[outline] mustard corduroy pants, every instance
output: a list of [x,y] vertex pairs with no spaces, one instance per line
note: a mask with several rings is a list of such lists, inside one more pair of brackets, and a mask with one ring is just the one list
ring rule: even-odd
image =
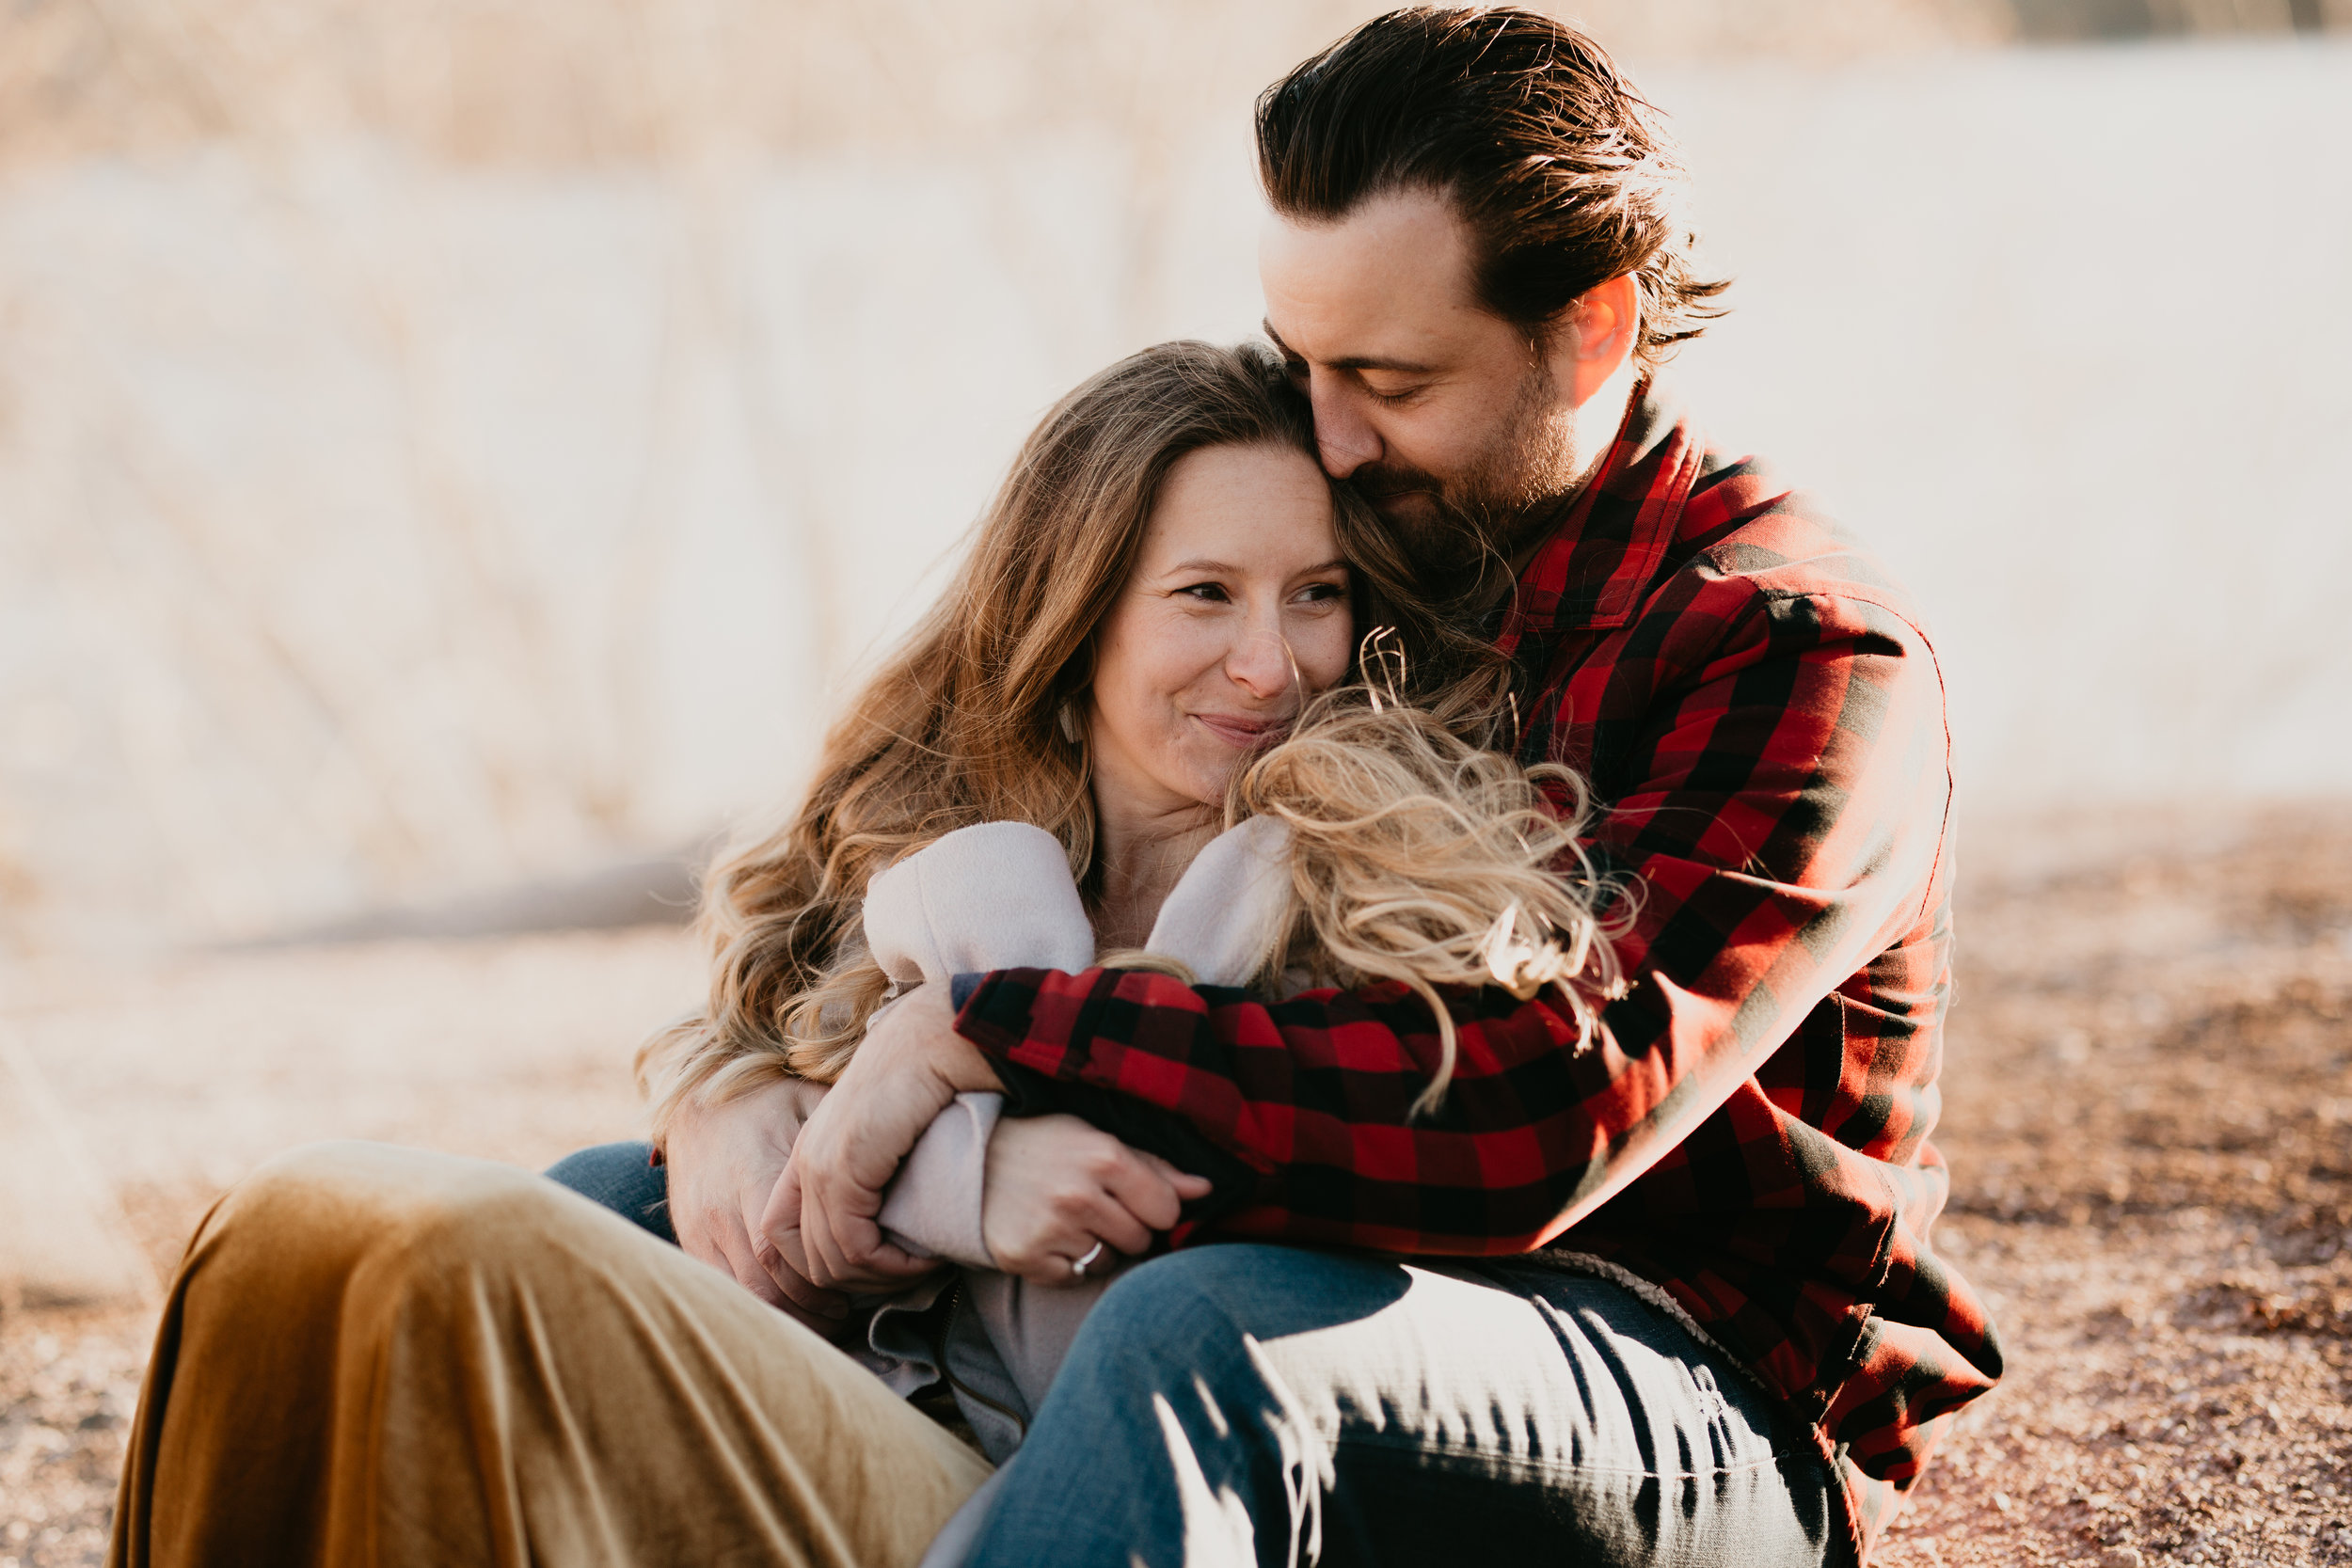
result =
[[217,1568],[318,1563],[345,1568],[561,1568],[590,1564],[866,1568],[913,1563],[989,1466],[820,1337],[754,1298],[730,1279],[538,1176],[485,1162],[348,1143],[298,1150],[274,1161],[221,1200],[198,1230],[173,1283],[132,1436],[109,1560],[114,1568]]

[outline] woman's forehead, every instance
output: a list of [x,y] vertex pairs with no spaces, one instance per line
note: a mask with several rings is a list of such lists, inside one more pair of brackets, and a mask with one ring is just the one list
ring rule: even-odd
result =
[[1171,469],[1156,495],[1139,562],[1143,571],[1158,573],[1191,563],[1216,564],[1232,570],[1288,575],[1324,565],[1338,558],[1333,500],[1327,481],[1313,458],[1295,448],[1255,445],[1205,448],[1184,455]]

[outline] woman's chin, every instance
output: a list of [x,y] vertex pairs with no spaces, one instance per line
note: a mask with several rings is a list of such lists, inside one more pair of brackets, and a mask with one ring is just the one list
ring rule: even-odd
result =
[[1214,749],[1206,746],[1190,747],[1167,780],[1173,791],[1205,811],[1221,815],[1232,776],[1245,759],[1241,750],[1221,744]]

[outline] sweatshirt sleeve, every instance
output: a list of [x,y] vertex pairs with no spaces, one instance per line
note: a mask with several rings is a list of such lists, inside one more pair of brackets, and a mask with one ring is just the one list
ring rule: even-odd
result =
[[998,1266],[987,1247],[981,1226],[988,1142],[1002,1111],[1003,1096],[986,1093],[962,1093],[936,1117],[906,1159],[888,1190],[878,1220],[894,1240],[919,1256],[942,1258],[967,1267],[993,1269]]

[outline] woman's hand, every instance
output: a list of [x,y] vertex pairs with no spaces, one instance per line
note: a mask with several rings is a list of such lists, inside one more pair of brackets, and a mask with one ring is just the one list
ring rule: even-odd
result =
[[672,1227],[687,1254],[731,1275],[754,1293],[819,1332],[831,1336],[843,1332],[847,1304],[837,1292],[819,1288],[783,1258],[759,1230],[759,1222],[803,1123],[826,1093],[825,1087],[800,1080],[783,1080],[713,1108],[688,1102],[672,1121],[664,1151]]
[[1182,1172],[1158,1156],[1136,1149],[1073,1116],[1050,1116],[998,1120],[988,1148],[982,1213],[983,1240],[1001,1269],[1044,1286],[1067,1286],[1079,1280],[1073,1264],[1101,1243],[1123,1254],[1138,1255],[1149,1249],[1153,1234],[1176,1225],[1182,1201],[1206,1196],[1213,1187],[1209,1180]]
[[917,1259],[883,1239],[878,1220],[885,1189],[922,1133],[960,1091],[999,1089],[999,1081],[977,1050],[954,1032],[955,1010],[945,985],[924,985],[879,1014],[832,1090],[808,1118],[755,1227],[797,1272],[824,1287],[884,1288],[918,1277],[940,1265],[933,1259]]

